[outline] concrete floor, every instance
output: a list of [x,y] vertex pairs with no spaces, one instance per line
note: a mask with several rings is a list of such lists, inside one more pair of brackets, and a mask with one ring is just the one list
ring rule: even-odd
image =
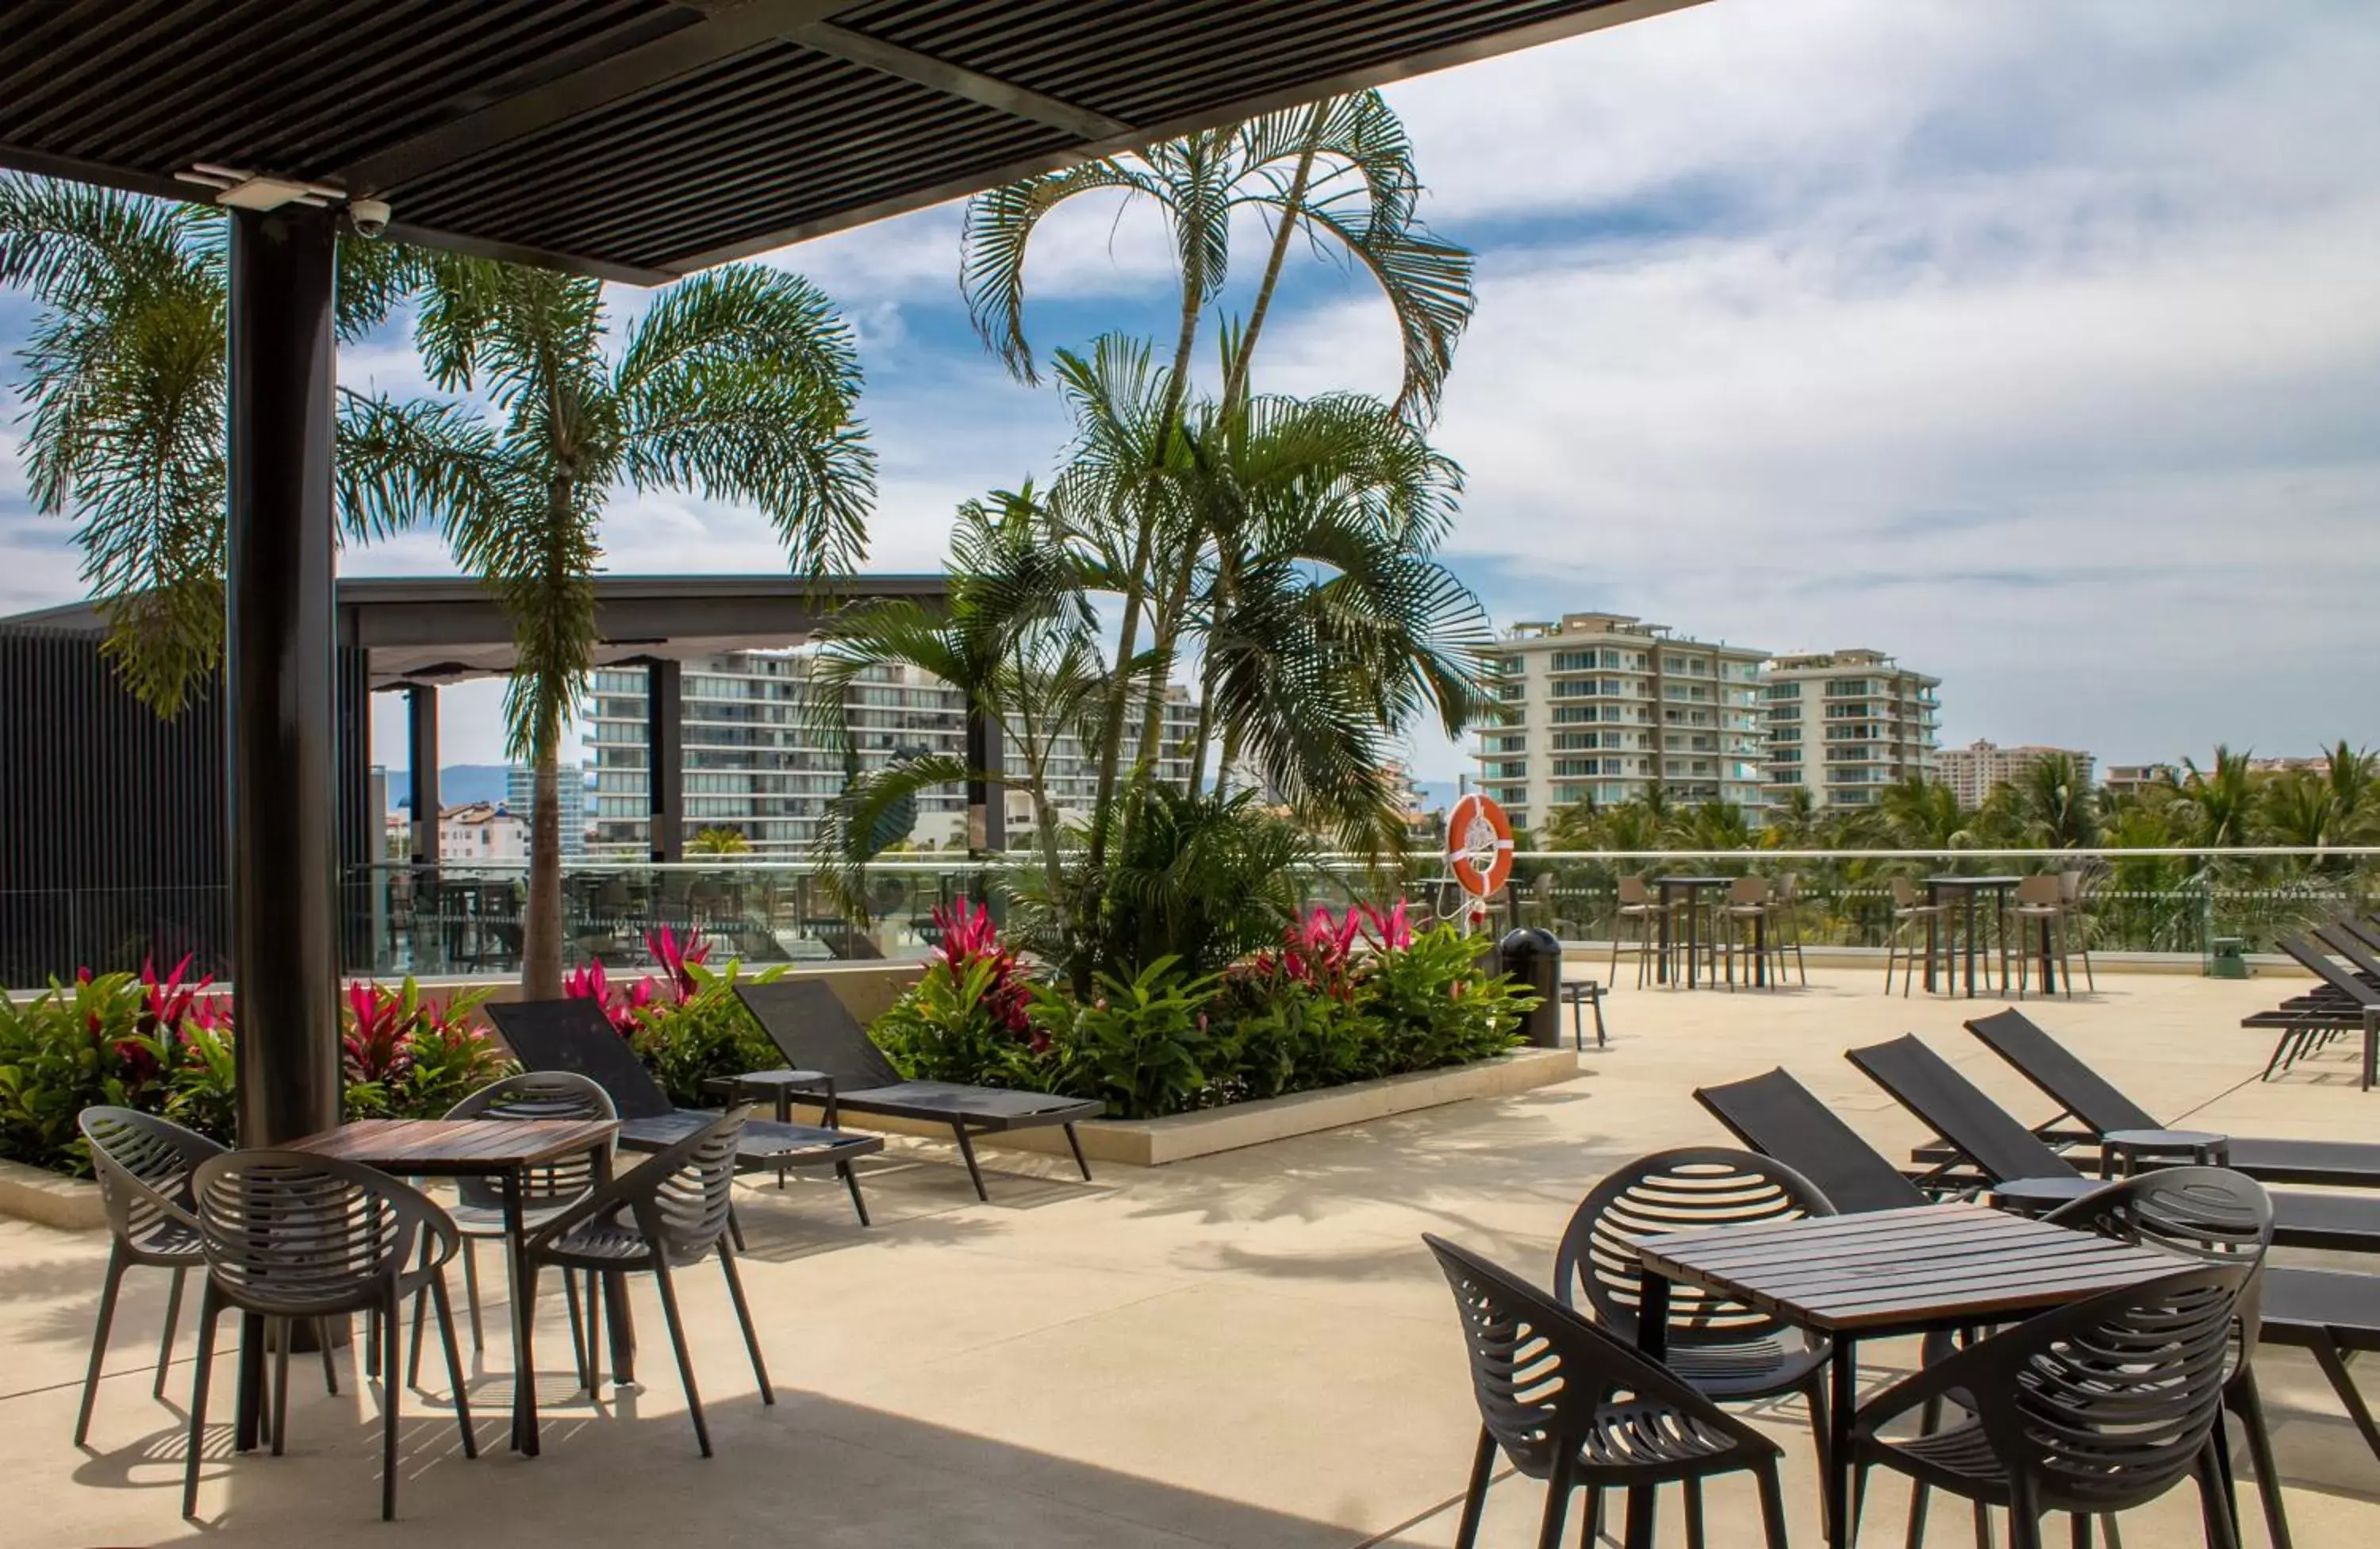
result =
[[[105,1239],[0,1222],[0,1476],[10,1483],[0,1543],[35,1548],[210,1540],[250,1545],[691,1543],[1398,1546],[1449,1545],[1476,1423],[1448,1294],[1418,1236],[1435,1230],[1543,1278],[1571,1208],[1608,1166],[1650,1149],[1725,1139],[1689,1096],[1693,1086],[1786,1065],[1888,1151],[1919,1140],[1920,1130],[1840,1057],[1842,1048],[1916,1030],[2022,1115],[2043,1116],[2032,1091],[1959,1029],[1963,1004],[1882,996],[1874,973],[1828,972],[1805,989],[1767,994],[1621,990],[1610,998],[1611,1047],[1585,1055],[1577,1080],[1142,1173],[1112,1168],[1087,1186],[1049,1158],[992,1153],[994,1201],[977,1204],[948,1147],[903,1140],[867,1177],[877,1226],[856,1228],[833,1185],[747,1188],[747,1280],[781,1401],[762,1407],[716,1274],[684,1276],[717,1458],[698,1458],[649,1283],[637,1287],[643,1386],[593,1403],[573,1393],[561,1299],[548,1296],[539,1328],[545,1456],[526,1460],[503,1450],[511,1360],[499,1312],[472,1392],[483,1457],[462,1459],[441,1378],[407,1397],[399,1522],[377,1521],[377,1416],[346,1353],[343,1398],[295,1369],[289,1456],[230,1456],[227,1423],[210,1430],[200,1525],[178,1518],[191,1344],[186,1330],[163,1403],[150,1396],[164,1276],[134,1273],[88,1449],[68,1445]],[[2358,1094],[2343,1055],[2260,1086],[2265,1041],[2235,1025],[2283,985],[2107,975],[2097,994],[2035,1012],[2150,1109],[2218,1130],[2380,1140],[2380,1094]],[[2308,1360],[2275,1349],[2262,1369],[2298,1544],[2315,1549],[2380,1533],[2380,1471]],[[1807,1431],[1794,1404],[1755,1417],[1785,1445],[1793,1542],[1819,1543]],[[1534,1543],[1541,1491],[1517,1479],[1494,1489],[1483,1545]],[[2196,1506],[2186,1488],[2125,1523],[2134,1546],[2200,1543]],[[1713,1543],[1758,1542],[1749,1483],[1711,1486]],[[1900,1543],[1904,1493],[1886,1480],[1872,1494],[1865,1541]],[[1966,1513],[1937,1507],[1928,1543],[1972,1543]],[[1868,1351],[1864,1376],[1887,1381],[1909,1352],[1887,1344]],[[215,1417],[228,1421],[229,1362],[219,1368]],[[1683,1542],[1673,1502],[1660,1540]],[[2247,1544],[2265,1542],[2252,1506]]]

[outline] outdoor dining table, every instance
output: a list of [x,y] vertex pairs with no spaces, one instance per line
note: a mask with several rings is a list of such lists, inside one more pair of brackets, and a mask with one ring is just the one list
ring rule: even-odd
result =
[[[1661,898],[1658,936],[1659,956],[1657,967],[1657,982],[1670,982],[1671,973],[1670,966],[1674,898],[1682,894],[1686,899],[1685,942],[1686,951],[1685,982],[1687,988],[1696,987],[1698,968],[1699,928],[1702,912],[1701,895],[1706,889],[1726,887],[1735,879],[1714,875],[1675,874],[1655,878]],[[1763,955],[1755,952],[1755,961]]]
[[[526,1287],[530,1280],[524,1258],[526,1237],[523,1203],[528,1172],[583,1152],[590,1156],[599,1179],[609,1179],[613,1141],[621,1126],[611,1119],[443,1119],[435,1120],[359,1120],[291,1142],[287,1149],[353,1162],[400,1177],[493,1177],[503,1192],[506,1251],[512,1256],[515,1287]],[[511,1445],[532,1457],[539,1451],[535,1429],[525,1422],[525,1408],[535,1373],[516,1372]],[[607,1295],[615,1372],[629,1371],[624,1295]],[[246,1343],[259,1369],[255,1385],[242,1371],[240,1436],[252,1439],[251,1395],[261,1390],[261,1339]],[[518,1289],[510,1299],[515,1356],[528,1348],[526,1322],[534,1313]]]
[[[1638,1344],[1653,1359],[1665,1360],[1670,1283],[1681,1281],[1719,1292],[1831,1339],[1829,1431],[1823,1495],[1828,1539],[1833,1549],[1848,1544],[1851,1439],[1857,1404],[1857,1348],[1859,1340],[1967,1328],[2011,1320],[2176,1271],[2177,1261],[2164,1253],[1964,1201],[1661,1235],[1637,1244],[1644,1273]],[[1633,1492],[1628,1543],[1643,1542],[1635,1514],[1651,1509],[1650,1492]]]
[[[1964,994],[1968,999],[1975,996],[1976,935],[1976,894],[1992,892],[1997,912],[2006,895],[2022,879],[2014,875],[1975,875],[1944,874],[1925,878],[1929,904],[1943,905],[1945,894],[1958,894],[1963,896],[1963,933]],[[1925,986],[1929,993],[1934,992],[1939,914],[1928,917]],[[2055,985],[2046,977],[2044,982],[2045,993],[2054,992]],[[2050,958],[2044,957],[2044,975],[2051,972]],[[2007,989],[2004,959],[2002,991]]]

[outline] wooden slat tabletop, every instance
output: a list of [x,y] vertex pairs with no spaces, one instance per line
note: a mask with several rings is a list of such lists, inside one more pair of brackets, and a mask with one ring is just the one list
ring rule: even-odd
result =
[[1973,1204],[1961,1202],[1664,1235],[1645,1239],[1638,1250],[1648,1272],[1718,1290],[1808,1328],[1831,1332],[1931,1325],[2046,1308],[2188,1267],[2169,1255]]
[[358,1120],[297,1140],[287,1148],[355,1162],[393,1173],[497,1173],[586,1152],[610,1139],[620,1128],[615,1120],[542,1119],[391,1120]]

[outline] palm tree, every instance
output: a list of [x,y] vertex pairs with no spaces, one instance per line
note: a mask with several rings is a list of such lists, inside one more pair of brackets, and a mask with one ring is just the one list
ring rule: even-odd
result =
[[[1128,442],[1151,470],[1182,455],[1180,425],[1200,322],[1225,294],[1234,213],[1253,210],[1271,224],[1270,246],[1245,324],[1222,329],[1225,421],[1248,392],[1251,361],[1297,228],[1373,277],[1397,317],[1404,362],[1397,409],[1421,419],[1433,411],[1473,305],[1471,253],[1430,236],[1416,213],[1420,185],[1403,128],[1378,92],[1365,91],[1286,110],[1013,183],[970,201],[964,233],[961,281],[978,333],[1020,380],[1038,380],[1034,355],[1025,332],[1026,262],[1032,236],[1046,214],[1081,194],[1107,193],[1151,202],[1167,224],[1179,274],[1178,320],[1172,360],[1148,421],[1133,425]],[[1119,657],[1135,660],[1145,623],[1157,645],[1145,688],[1121,673],[1109,689],[1101,719],[1097,811],[1107,811],[1119,770],[1127,707],[1136,690],[1147,695],[1138,748],[1144,764],[1154,755],[1163,694],[1202,545],[1194,528],[1160,545],[1180,510],[1124,482],[1112,492],[1113,568],[1122,580]],[[1108,829],[1097,823],[1090,839],[1094,859],[1104,853]]]
[[687,845],[688,853],[705,857],[724,857],[751,854],[752,848],[748,839],[740,830],[730,826],[719,825],[701,829]]
[[[110,627],[105,650],[129,689],[164,715],[178,714],[192,686],[217,669],[224,653],[226,369],[225,213],[217,207],[157,201],[72,183],[0,175],[0,283],[27,289],[40,307],[12,384],[25,405],[28,485],[38,511],[74,518],[84,580]],[[336,325],[339,338],[351,342],[382,320],[411,277],[415,260],[406,249],[344,237],[337,245]],[[391,462],[382,475],[392,490],[426,504],[442,493],[445,471],[431,464]],[[339,454],[347,456],[358,428],[343,402]]]
[[1878,805],[1881,817],[1895,842],[1902,848],[1944,851],[1967,846],[1973,837],[1969,825],[1970,814],[1960,807],[1956,795],[1949,787],[1916,774],[1883,788]]
[[2355,750],[2343,738],[2325,752],[2324,777],[2338,812],[2338,823],[2343,841],[2351,842],[2369,835],[2380,823],[2380,756],[2368,750]]
[[2227,745],[2217,744],[2211,768],[2204,769],[2186,759],[2182,787],[2185,805],[2182,815],[2190,829],[2190,843],[2204,848],[2223,848],[2247,843],[2254,813],[2255,791],[2248,752],[2232,753]]
[[2072,754],[2061,751],[2046,754],[2028,765],[2013,792],[2016,811],[2025,835],[2043,848],[2070,848],[2085,847],[2096,843],[2099,828],[2096,801],[2079,762]]
[[[865,551],[864,514],[873,488],[873,461],[854,412],[860,374],[853,339],[822,294],[795,274],[746,264],[717,269],[674,285],[625,332],[614,351],[599,282],[578,276],[443,253],[429,261],[414,337],[434,385],[480,395],[492,414],[461,401],[412,411],[379,398],[355,405],[370,436],[340,468],[341,487],[373,531],[434,521],[445,531],[460,564],[493,587],[514,624],[516,664],[504,701],[510,754],[536,770],[522,982],[532,999],[560,995],[562,944],[558,753],[564,729],[579,706],[597,637],[591,576],[601,560],[597,527],[616,487],[682,489],[757,506],[771,520],[797,572],[818,575],[850,567]],[[424,462],[452,470],[443,505],[431,508],[383,474]]]

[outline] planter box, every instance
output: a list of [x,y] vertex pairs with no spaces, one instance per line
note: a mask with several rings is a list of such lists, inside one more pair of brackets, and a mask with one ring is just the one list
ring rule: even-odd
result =
[[[1094,1162],[1151,1167],[1474,1098],[1502,1096],[1570,1079],[1580,1073],[1579,1056],[1568,1050],[1524,1047],[1488,1060],[1148,1120],[1092,1120],[1076,1127],[1087,1156]],[[1062,1131],[1050,1128],[976,1136],[975,1144],[1067,1155]],[[949,1140],[949,1127],[854,1113],[845,1118],[852,1128]],[[797,1105],[797,1116],[816,1123],[818,1109]]]
[[97,1184],[92,1181],[69,1177],[15,1162],[0,1160],[0,1215],[11,1216],[66,1230],[102,1229],[107,1221]]

